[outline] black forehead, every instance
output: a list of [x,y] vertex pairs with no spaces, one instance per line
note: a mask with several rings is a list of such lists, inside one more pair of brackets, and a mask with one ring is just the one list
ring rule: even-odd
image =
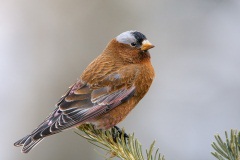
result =
[[134,31],[136,32],[132,32],[132,35],[136,38],[137,42],[142,43],[142,41],[147,39],[146,36],[141,33],[142,32]]

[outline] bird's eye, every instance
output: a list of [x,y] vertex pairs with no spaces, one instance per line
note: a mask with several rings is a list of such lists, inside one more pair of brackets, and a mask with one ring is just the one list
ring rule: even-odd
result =
[[136,43],[134,42],[130,44],[132,45],[130,46],[136,46]]

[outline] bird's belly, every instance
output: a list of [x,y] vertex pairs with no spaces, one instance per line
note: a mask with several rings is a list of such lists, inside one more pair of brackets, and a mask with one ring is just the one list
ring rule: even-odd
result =
[[120,105],[106,113],[91,120],[91,121],[88,122],[91,123],[95,125],[96,129],[107,129],[111,128],[123,120],[128,114],[136,105],[139,102],[134,98],[136,97],[133,97],[124,103]]

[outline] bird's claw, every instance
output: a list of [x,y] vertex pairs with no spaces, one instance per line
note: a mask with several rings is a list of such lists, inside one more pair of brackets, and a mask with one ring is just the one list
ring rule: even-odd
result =
[[[124,135],[122,131],[119,127],[115,126],[112,128],[112,134],[114,142],[117,142],[117,137],[119,137],[117,136],[122,137],[122,133],[125,141],[126,143],[126,141],[129,137],[125,132]],[[115,132],[116,131],[118,132]]]

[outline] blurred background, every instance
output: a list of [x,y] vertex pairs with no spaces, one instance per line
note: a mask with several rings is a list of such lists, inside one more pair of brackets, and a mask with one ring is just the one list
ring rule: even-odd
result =
[[215,158],[209,153],[213,150],[210,145],[214,139],[214,134],[219,133],[223,136],[224,130],[240,129],[240,4],[239,0],[166,0],[144,1],[114,0],[110,1],[64,0],[41,1],[31,0],[0,0],[0,87],[1,109],[0,123],[1,127],[0,160],[87,160],[96,160],[103,159],[94,150],[95,146],[91,145],[84,139],[74,133],[74,129],[47,138],[28,154],[22,154],[19,148],[13,147],[14,142],[29,133],[54,109],[54,105],[66,90],[80,75],[85,68],[94,58],[100,54],[110,40],[124,31],[131,30],[138,30],[145,34],[156,47],[150,51],[152,56],[152,62],[156,72],[156,78],[149,92],[139,104],[119,126],[125,128],[128,133],[134,132],[145,150],[156,138],[156,147],[160,147],[160,152],[165,155],[166,160],[210,160]]

